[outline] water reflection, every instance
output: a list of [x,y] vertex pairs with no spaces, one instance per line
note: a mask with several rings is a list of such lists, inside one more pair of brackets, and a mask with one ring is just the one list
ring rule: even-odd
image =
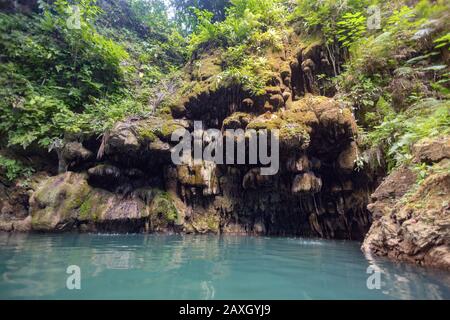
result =
[[[397,297],[400,299],[409,299],[414,296],[414,292],[423,292],[426,299],[441,299],[448,298],[448,290],[446,294],[442,289],[442,284],[445,286],[450,284],[450,274],[446,272],[439,270],[426,269],[405,263],[400,263],[394,264],[389,261],[375,257],[369,254],[365,254],[365,257],[370,265],[374,265],[380,270],[382,282],[381,285],[381,289],[384,294]],[[427,281],[428,278],[433,272],[435,281]]]
[[[437,299],[450,298],[450,274],[434,270],[429,270],[406,264],[394,264],[387,260],[364,255],[360,252],[358,243],[342,241],[328,241],[293,238],[276,238],[235,236],[143,235],[86,235],[72,234],[56,235],[0,233],[0,298],[70,298],[203,299],[282,299]],[[82,271],[82,290],[69,291],[65,287],[67,265],[79,265]],[[381,290],[369,290],[365,284],[368,276],[366,272],[368,265],[373,265],[381,271]]]

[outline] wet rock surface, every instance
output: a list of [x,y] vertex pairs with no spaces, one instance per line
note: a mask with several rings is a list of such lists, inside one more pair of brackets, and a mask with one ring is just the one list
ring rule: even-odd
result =
[[[352,170],[354,154],[358,151],[354,141],[355,125],[351,113],[329,98],[309,96],[295,102],[290,110],[282,109],[272,116],[239,114],[227,123],[232,127],[280,129],[280,170],[274,175],[262,175],[260,165],[225,165],[205,162],[196,165],[192,164],[174,165],[170,159],[170,148],[175,144],[167,139],[168,133],[162,134],[160,124],[154,119],[131,120],[125,123],[119,123],[104,139],[103,154],[85,171],[76,172],[70,171],[49,178],[38,185],[29,200],[29,208],[22,216],[30,220],[28,229],[39,231],[57,231],[74,230],[85,231],[102,230],[136,232],[173,230],[190,233],[221,232],[253,234],[296,235],[336,238],[362,239],[371,224],[366,207],[371,186],[366,174]],[[151,190],[160,190],[168,195],[168,202],[152,202]],[[189,126],[189,118],[182,122],[174,121],[173,131],[182,125]],[[312,143],[318,139],[329,141],[319,146]],[[334,145],[329,150],[325,150],[325,144]],[[142,197],[147,192],[151,195]]]
[[[46,231],[89,230],[134,231],[167,231],[203,233],[207,232],[280,235],[296,235],[329,238],[362,239],[371,225],[371,217],[367,209],[368,199],[377,181],[367,172],[353,170],[358,153],[356,122],[350,110],[331,98],[314,94],[320,94],[316,81],[318,73],[333,73],[333,66],[323,59],[323,48],[316,43],[297,52],[273,54],[273,75],[260,95],[253,95],[234,85],[218,88],[206,85],[211,77],[211,70],[218,67],[214,59],[205,64],[205,69],[190,72],[204,88],[190,93],[170,108],[171,114],[156,114],[144,117],[131,117],[118,123],[110,130],[104,133],[101,143],[67,142],[62,153],[68,171],[48,178],[31,191],[23,219],[31,219],[29,229]],[[194,121],[203,121],[203,133],[209,129],[225,130],[230,129],[277,131],[280,149],[278,173],[271,175],[262,174],[262,164],[217,164],[210,162],[175,165],[171,159],[171,150],[178,141],[171,141],[171,134],[178,129],[194,130]],[[158,190],[165,200],[153,201],[153,190]],[[249,153],[248,135],[245,139],[245,153]],[[211,144],[211,139],[205,139],[204,146]]]
[[126,196],[90,186],[84,173],[67,172],[47,179],[39,184],[29,200],[29,216],[31,220],[31,230],[40,231],[66,231],[70,230],[89,231],[119,231],[123,232],[164,231],[172,230],[176,219],[176,211],[169,194],[155,188],[144,188],[136,189]]

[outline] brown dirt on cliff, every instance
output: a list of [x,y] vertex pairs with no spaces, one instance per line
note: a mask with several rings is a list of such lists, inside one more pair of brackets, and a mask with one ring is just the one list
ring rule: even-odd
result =
[[[373,216],[374,221],[366,237],[362,247],[364,251],[386,256],[396,260],[406,261],[422,265],[432,266],[450,270],[450,159],[444,159],[432,166],[430,175],[422,182],[418,184],[414,172],[405,166],[397,169],[387,177],[372,195],[372,202],[368,207]],[[416,159],[439,159],[443,148],[435,146],[444,146],[448,142],[448,138],[439,138],[435,141],[428,139],[421,142],[415,146],[416,154]]]

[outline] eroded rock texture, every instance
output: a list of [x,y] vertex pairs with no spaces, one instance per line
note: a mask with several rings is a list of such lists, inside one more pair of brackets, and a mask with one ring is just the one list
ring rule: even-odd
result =
[[[170,151],[174,143],[169,138],[172,131],[178,128],[191,128],[191,119],[163,121],[159,119],[132,119],[118,124],[105,137],[96,161],[78,173],[70,171],[41,180],[31,192],[22,218],[28,219],[26,229],[42,231],[61,231],[75,229],[83,231],[155,231],[212,232],[317,236],[329,238],[342,238],[361,239],[370,225],[370,218],[366,209],[370,183],[366,175],[352,169],[358,152],[354,119],[349,111],[330,98],[309,96],[292,103],[290,108],[271,113],[254,114],[232,113],[222,124],[245,128],[280,129],[280,171],[274,175],[262,175],[258,165],[217,165],[209,161],[199,165],[175,165],[171,162]],[[67,157],[79,161],[92,158],[91,152],[66,152]],[[4,225],[3,229],[21,230],[21,226]],[[74,143],[63,149],[74,150]]]
[[7,231],[67,231],[71,230],[88,231],[140,232],[149,231],[166,231],[173,226],[177,218],[177,211],[169,194],[156,188],[138,188],[126,195],[111,192],[101,188],[92,187],[88,182],[88,176],[84,173],[67,172],[53,177],[41,177],[40,181],[36,181],[32,191],[25,194],[19,187],[12,195],[7,195],[10,200],[2,201],[0,228]]
[[[191,73],[199,90],[194,90],[170,107],[171,114],[156,114],[143,118],[133,117],[119,123],[103,136],[101,144],[90,141],[67,141],[59,150],[59,175],[43,179],[29,190],[21,221],[27,219],[27,229],[43,231],[60,231],[74,229],[84,231],[172,231],[316,236],[326,238],[362,239],[370,226],[371,218],[366,207],[375,182],[367,172],[355,170],[355,162],[359,155],[356,124],[351,111],[331,98],[320,96],[315,82],[318,73],[333,73],[332,66],[323,56],[323,47],[312,45],[297,52],[275,53],[271,56],[273,73],[263,93],[254,95],[235,85],[216,88],[210,80],[220,67],[213,60],[202,65],[209,68]],[[264,175],[260,172],[263,165],[204,163],[176,165],[171,161],[171,150],[177,142],[171,141],[171,134],[177,129],[193,130],[195,120],[203,121],[203,130],[214,129],[255,129],[278,130],[280,153],[279,171],[273,175]],[[19,230],[10,223],[6,215],[1,214],[2,229]],[[250,148],[246,136],[245,149],[247,156]],[[204,147],[210,144],[212,140],[205,139]]]
[[363,243],[362,249],[367,252],[390,257],[396,260],[409,261],[417,264],[441,267],[450,270],[450,207],[449,203],[450,185],[450,137],[441,138],[435,140],[425,139],[417,143],[414,147],[415,159],[433,164],[432,173],[418,186],[416,173],[406,167],[401,167],[390,174],[375,191],[372,195],[372,202],[368,207],[373,216],[374,221]]
[[186,231],[191,231],[191,222],[202,216],[217,217],[213,229],[228,232],[267,234],[292,234],[333,238],[361,238],[370,224],[370,219],[365,208],[371,181],[362,173],[356,172],[353,168],[358,151],[354,138],[356,134],[354,121],[349,109],[341,108],[334,100],[323,97],[309,96],[297,101],[293,101],[290,107],[273,113],[264,113],[260,115],[249,115],[235,113],[224,119],[223,125],[228,127],[248,129],[280,129],[280,172],[272,176],[261,175],[260,168],[255,166],[232,165],[180,167],[176,168],[170,165],[165,169],[175,181],[167,187],[180,197],[187,207],[184,217]]

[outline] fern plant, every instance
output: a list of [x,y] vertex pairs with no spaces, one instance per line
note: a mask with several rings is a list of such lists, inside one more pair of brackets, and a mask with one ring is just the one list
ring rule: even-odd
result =
[[348,12],[343,15],[340,21],[337,22],[337,29],[338,39],[344,47],[349,47],[353,43],[358,40],[363,36],[366,31],[366,17],[360,12],[352,13]]
[[26,177],[26,178],[30,177],[34,170],[30,167],[25,166],[21,162],[17,160],[11,159],[2,155],[0,155],[0,174],[3,173],[7,180],[10,182],[18,178],[19,177]]

